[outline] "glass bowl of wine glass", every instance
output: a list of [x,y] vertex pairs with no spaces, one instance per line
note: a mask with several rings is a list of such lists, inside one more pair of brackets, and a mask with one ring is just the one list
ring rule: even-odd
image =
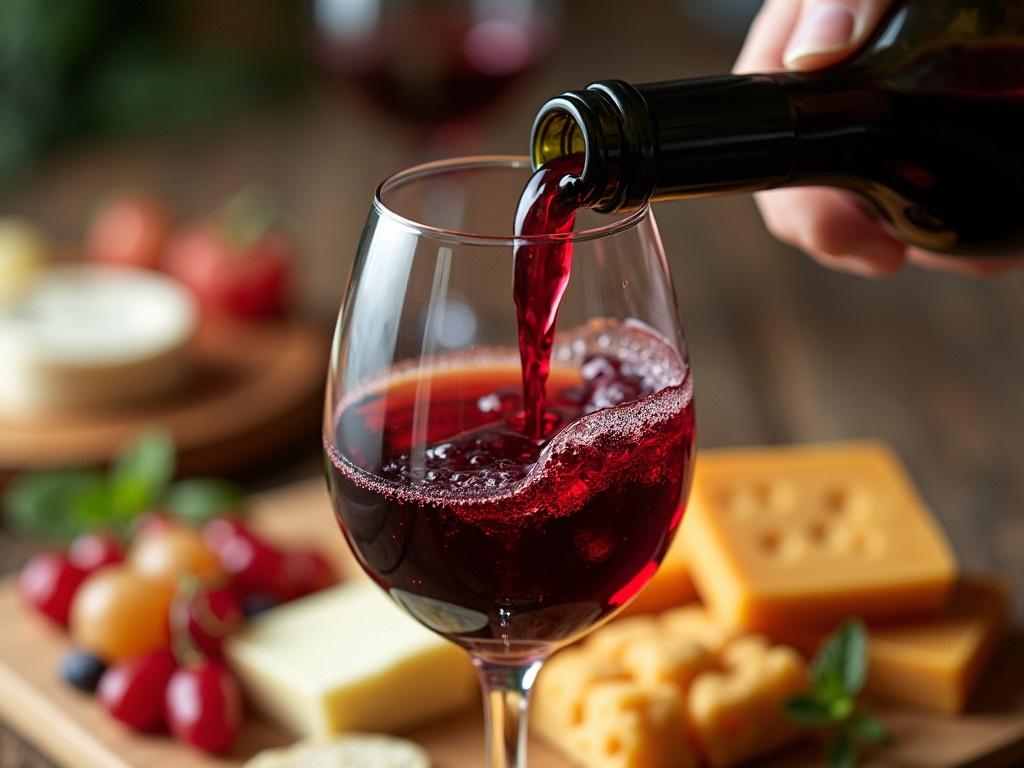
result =
[[[647,206],[623,216],[580,211],[573,229],[512,235],[517,203],[532,173],[526,157],[476,157],[433,162],[397,173],[377,189],[342,304],[331,356],[323,435],[331,497],[342,531],[365,572],[413,618],[468,650],[479,670],[485,692],[491,768],[524,767],[525,715],[530,687],[544,658],[615,614],[651,579],[680,522],[693,466],[694,426],[692,383],[669,270],[652,213]],[[531,260],[563,265],[553,271],[521,268]],[[540,318],[551,333],[530,333]]]

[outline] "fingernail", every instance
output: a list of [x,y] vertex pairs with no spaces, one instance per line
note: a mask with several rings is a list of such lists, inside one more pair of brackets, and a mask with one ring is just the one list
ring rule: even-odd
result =
[[850,8],[845,5],[833,3],[823,3],[812,6],[801,19],[784,53],[784,60],[787,65],[806,56],[828,53],[845,48],[852,40],[856,24],[856,18]]

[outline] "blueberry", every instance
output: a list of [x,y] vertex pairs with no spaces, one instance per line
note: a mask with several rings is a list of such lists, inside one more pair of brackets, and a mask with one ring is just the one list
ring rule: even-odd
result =
[[245,597],[243,601],[243,611],[247,619],[258,615],[276,606],[279,602],[272,596],[262,593],[254,593]]
[[100,679],[107,667],[106,663],[96,655],[83,651],[73,650],[66,655],[61,663],[59,672],[61,679],[70,685],[83,691],[91,693],[95,691]]

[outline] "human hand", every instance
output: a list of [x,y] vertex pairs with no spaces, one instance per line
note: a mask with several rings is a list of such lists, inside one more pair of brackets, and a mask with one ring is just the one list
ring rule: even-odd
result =
[[[805,187],[761,192],[754,196],[768,229],[775,237],[802,249],[825,266],[865,276],[883,276],[899,270],[905,263],[975,275],[992,275],[1024,262],[1024,258],[965,259],[935,253],[903,243],[888,232],[881,222],[866,212],[854,194],[831,187]],[[835,64],[857,50],[868,38],[893,0],[767,0],[753,23],[734,69],[737,73],[766,72],[782,70],[809,71]]]

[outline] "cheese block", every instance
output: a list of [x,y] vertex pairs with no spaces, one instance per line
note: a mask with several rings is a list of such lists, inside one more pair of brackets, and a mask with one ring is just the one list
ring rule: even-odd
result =
[[230,665],[236,673],[249,700],[272,719],[299,735],[322,738],[346,730],[396,732],[465,708],[478,700],[476,673],[466,653],[410,619],[376,587],[365,583],[347,583],[274,609],[252,620],[243,631],[229,640],[226,651]]
[[658,617],[638,616],[610,623],[579,645],[557,654],[540,673],[534,697],[532,723],[534,730],[576,764],[588,768],[688,768],[705,762],[717,768],[739,765],[797,739],[801,730],[784,719],[782,701],[808,688],[808,674],[799,653],[787,647],[773,646],[763,637],[743,633],[714,621],[703,609],[694,606],[675,609]]
[[695,735],[708,765],[717,768],[742,764],[756,757],[776,750],[793,742],[800,734],[799,728],[786,718],[783,707],[786,700],[808,689],[808,673],[797,651],[786,646],[770,646],[765,638],[756,635],[741,638],[726,646],[720,658],[722,669],[705,673],[696,678],[689,692],[687,713],[689,726]]
[[0,308],[0,413],[17,416],[58,409],[80,409],[116,405],[167,394],[182,384],[188,372],[188,345],[196,330],[199,315],[194,300],[184,288],[167,277],[138,269],[69,264],[45,268],[18,299]]
[[939,617],[919,622],[872,628],[870,632],[870,663],[866,691],[871,695],[891,701],[949,714],[962,712],[967,706],[970,694],[1004,639],[1008,622],[1008,593],[1004,584],[991,578],[967,577],[957,586],[948,609]]
[[[651,579],[623,612],[624,617],[646,613],[656,613],[691,602],[696,599],[696,593],[689,574],[682,535],[677,533],[657,571]],[[685,513],[681,525],[685,525]]]
[[690,508],[681,531],[691,574],[701,597],[719,619],[752,630],[784,634],[793,627],[830,627],[851,616],[872,619],[934,615],[946,604],[956,579],[957,565],[947,540],[918,495],[900,461],[888,447],[877,443],[849,443],[828,445],[705,452],[699,456]]

